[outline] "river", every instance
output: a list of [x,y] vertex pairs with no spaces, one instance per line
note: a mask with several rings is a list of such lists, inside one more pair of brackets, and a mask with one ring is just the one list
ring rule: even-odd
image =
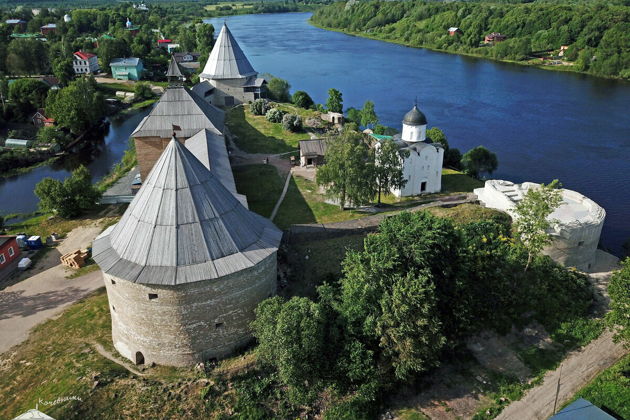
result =
[[63,157],[51,165],[38,167],[26,173],[7,178],[0,179],[0,215],[12,213],[30,213],[37,209],[38,198],[34,194],[35,185],[42,179],[46,177],[62,180],[69,176],[71,171],[82,163],[86,165],[90,171],[95,182],[108,173],[115,164],[119,162],[128,146],[128,138],[144,116],[148,114],[151,109],[147,109],[128,117],[115,118],[109,119],[110,123],[103,133],[93,133],[96,148],[85,149],[77,155]]
[[431,126],[440,127],[447,135],[450,145],[464,151],[481,144],[498,154],[499,168],[491,177],[516,181],[548,182],[556,178],[567,188],[574,189],[593,199],[606,209],[607,217],[602,236],[602,245],[620,254],[622,243],[630,238],[630,84],[570,73],[550,71],[529,67],[419,49],[322,30],[308,24],[309,13],[288,14],[245,15],[207,20],[218,30],[225,20],[254,67],[261,73],[269,73],[289,81],[293,90],[306,90],[317,103],[325,103],[328,88],[337,88],[343,93],[344,107],[361,107],[366,100],[372,100],[382,123],[400,130],[402,117],[411,107],[416,97]]

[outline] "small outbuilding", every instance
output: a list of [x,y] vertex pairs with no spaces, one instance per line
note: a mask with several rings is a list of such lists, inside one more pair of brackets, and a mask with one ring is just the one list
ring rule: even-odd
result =
[[300,166],[305,167],[323,165],[326,151],[327,144],[325,139],[313,139],[311,140],[303,140],[299,142],[300,156]]
[[20,139],[9,138],[5,140],[5,147],[10,148],[29,148],[32,146],[33,142],[32,140]]
[[40,236],[31,236],[26,241],[28,248],[34,250],[43,248],[43,244]]
[[46,113],[44,108],[39,108],[35,114],[33,115],[31,119],[35,127],[40,128],[45,127],[49,127],[54,126],[55,120],[52,118],[47,117]]
[[40,30],[43,35],[45,35],[45,36],[56,32],[57,28],[57,25],[52,23],[51,24],[47,24],[41,27]]
[[498,32],[492,32],[484,37],[484,43],[487,44],[494,44],[505,41],[508,37]]
[[456,27],[450,27],[448,30],[448,32],[449,36],[453,36],[462,34],[462,32],[460,28]]
[[18,245],[16,236],[10,235],[0,235],[0,270],[1,270],[9,266],[15,259],[19,258],[21,251]]

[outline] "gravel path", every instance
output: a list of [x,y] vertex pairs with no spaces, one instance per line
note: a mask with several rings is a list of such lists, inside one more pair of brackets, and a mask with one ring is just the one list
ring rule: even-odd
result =
[[[601,336],[579,351],[574,352],[568,356],[556,370],[548,372],[544,377],[542,384],[528,391],[522,399],[511,404],[503,410],[497,418],[499,420],[521,420],[546,419],[553,415],[555,405],[556,411],[576,393],[602,371],[612,365],[629,352],[620,344],[615,344],[612,340],[612,333],[606,331]],[[556,391],[558,395],[556,402]]]
[[[0,354],[27,339],[31,329],[37,325],[59,314],[63,309],[97,289],[104,286],[101,271],[92,272],[74,279],[67,279],[68,269],[60,264],[57,259],[58,264],[6,288],[0,292]],[[84,248],[89,245],[102,229],[97,226],[84,226],[73,230],[68,236],[57,248],[59,253],[66,253],[75,249]]]

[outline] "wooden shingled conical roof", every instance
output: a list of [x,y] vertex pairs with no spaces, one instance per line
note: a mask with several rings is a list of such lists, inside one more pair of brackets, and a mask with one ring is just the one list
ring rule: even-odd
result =
[[171,60],[166,74],[167,78],[172,79],[182,80],[184,76],[181,71],[177,62],[174,56],[171,56]]
[[134,199],[119,222],[101,234],[93,244],[93,257],[104,273],[133,282],[145,284],[176,285],[221,277],[251,267],[277,251],[282,233],[271,221],[246,209],[196,157],[174,137],[162,154]]
[[224,24],[218,37],[213,47],[203,71],[200,76],[203,79],[238,79],[258,75],[234,38],[226,24]]

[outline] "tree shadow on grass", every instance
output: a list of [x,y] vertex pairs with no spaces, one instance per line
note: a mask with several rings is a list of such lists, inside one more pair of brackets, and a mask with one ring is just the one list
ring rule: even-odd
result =
[[230,110],[227,115],[226,122],[234,138],[236,145],[242,150],[248,153],[283,153],[295,150],[295,148],[290,146],[281,139],[273,136],[267,136],[247,121],[244,107],[240,106]]

